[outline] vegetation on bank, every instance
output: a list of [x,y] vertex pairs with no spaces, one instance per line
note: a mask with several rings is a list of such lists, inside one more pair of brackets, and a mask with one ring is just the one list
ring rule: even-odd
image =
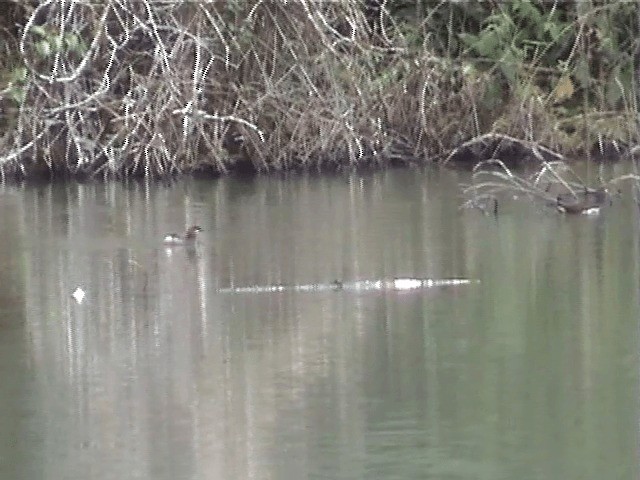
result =
[[[565,154],[608,153],[638,144],[636,64],[640,58],[640,8],[636,2],[581,1],[443,2],[430,1],[344,0],[339,2],[231,0],[216,2],[151,1],[60,2],[53,0],[10,0],[0,21],[0,109],[0,176],[62,173],[104,177],[136,175],[160,176],[199,170],[219,174],[237,170],[264,171],[386,165],[448,160],[456,148],[477,138],[512,138]],[[473,161],[497,155],[499,143],[466,155]]]

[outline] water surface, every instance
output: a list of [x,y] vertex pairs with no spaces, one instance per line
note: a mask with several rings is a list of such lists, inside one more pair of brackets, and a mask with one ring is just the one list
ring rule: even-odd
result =
[[[460,208],[459,181],[467,181],[465,174],[448,171],[399,170],[365,175],[182,181],[176,184],[60,184],[37,187],[5,187],[0,193],[0,423],[0,478],[100,479],[303,478],[573,479],[638,478],[638,246],[637,209],[624,197],[597,218],[565,217],[548,208],[525,201],[503,201],[498,219]],[[400,277],[478,278],[479,284],[402,293],[336,291],[233,294],[227,289],[253,285],[298,284]],[[195,223],[205,230],[199,249],[164,249],[161,235]],[[69,295],[79,285],[88,293],[79,305]]]

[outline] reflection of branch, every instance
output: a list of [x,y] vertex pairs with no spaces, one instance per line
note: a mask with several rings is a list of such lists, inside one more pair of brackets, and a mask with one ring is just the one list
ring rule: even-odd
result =
[[[510,191],[514,193],[527,194],[536,196],[545,197],[544,191],[539,186],[539,181],[533,182],[514,173],[500,160],[496,159],[490,160],[478,163],[474,169],[472,179],[473,183],[464,189],[464,195],[478,196],[481,192],[485,195],[489,194],[494,195],[504,191]],[[486,170],[492,167],[497,167],[497,170]],[[486,180],[476,183],[486,177]],[[551,165],[549,162],[546,167]]]
[[[486,212],[492,201],[494,206],[494,212],[497,211],[497,197],[502,194],[525,195],[530,198],[548,203],[556,201],[559,194],[575,195],[577,191],[586,190],[586,185],[564,161],[562,155],[534,142],[524,141],[495,132],[479,136],[464,143],[457,148],[445,159],[444,164],[457,157],[469,156],[471,161],[476,161],[472,177],[472,183],[464,188],[463,193],[467,199],[462,207],[478,207]],[[507,163],[517,165],[521,157],[536,161],[539,166],[538,170],[531,175],[525,176],[513,173]],[[489,148],[494,156],[503,154],[504,159],[492,158],[485,160],[476,157],[484,155]],[[567,173],[574,177],[573,181],[565,179]]]
[[[497,211],[497,198],[506,193],[526,196],[531,199],[545,203],[555,205],[561,196],[570,196],[575,197],[596,192],[593,188],[589,188],[565,162],[546,162],[535,172],[527,177],[515,174],[500,160],[492,159],[480,163],[474,168],[471,184],[463,187],[463,194],[466,199],[462,206],[464,208],[478,208],[486,212],[493,206],[494,212]],[[607,184],[613,185],[627,180],[640,181],[640,175],[628,174],[611,179]],[[573,177],[572,181],[567,177]]]

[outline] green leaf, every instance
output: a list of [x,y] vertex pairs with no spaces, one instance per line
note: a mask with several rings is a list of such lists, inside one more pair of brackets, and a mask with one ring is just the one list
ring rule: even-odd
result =
[[53,46],[55,49],[55,51],[62,51],[63,43],[63,39],[59,38],[61,37],[56,36],[50,42]]
[[46,29],[42,26],[40,25],[36,25],[32,27],[32,32],[33,30],[34,34],[42,38],[46,37],[47,35]]
[[518,62],[517,55],[515,55],[513,49],[507,49],[504,53],[502,60],[499,64],[500,70],[507,79],[510,84],[512,85],[516,83],[517,75],[517,66]]
[[481,35],[478,40],[474,46],[475,50],[482,56],[492,59],[496,60],[496,53],[498,49],[499,43],[499,37],[498,33],[494,28],[490,28]]
[[540,11],[532,4],[528,1],[522,1],[520,2],[515,2],[512,4],[514,7],[514,12],[518,14],[522,18],[531,20],[531,22],[537,25],[541,23],[542,16]]
[[608,106],[612,108],[616,107],[618,103],[622,98],[622,93],[619,84],[616,80],[617,76],[617,70],[616,68],[612,75],[610,76],[605,88],[605,95],[606,101]]
[[27,71],[26,67],[16,67],[11,71],[10,76],[10,81],[15,83],[16,82],[20,83],[25,81],[24,80],[26,79],[27,75]]
[[583,88],[589,88],[590,82],[591,82],[590,67],[588,60],[583,55],[577,59],[573,73],[573,77],[579,84]]
[[79,53],[80,49],[79,50],[80,44],[80,38],[75,34],[68,34],[66,35],[65,36],[65,44],[68,50],[72,52]]
[[23,88],[15,86],[10,89],[8,93],[8,97],[15,102],[19,104],[23,102],[25,97],[25,92]]
[[459,33],[458,36],[462,42],[464,44],[469,47],[473,47],[478,40],[478,36],[473,34],[465,33]]
[[41,40],[35,44],[36,51],[43,57],[45,58],[51,55],[51,47],[50,43],[46,40]]

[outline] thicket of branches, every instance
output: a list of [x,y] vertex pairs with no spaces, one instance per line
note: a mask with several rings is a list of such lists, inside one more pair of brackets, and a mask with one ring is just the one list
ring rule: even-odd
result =
[[0,102],[4,115],[0,123],[0,175],[60,172],[103,176],[162,175],[198,170],[222,173],[237,169],[268,170],[386,164],[444,158],[457,144],[486,132],[502,132],[562,150],[583,148],[585,135],[601,135],[631,144],[636,140],[633,55],[637,48],[635,3],[581,7],[580,3],[482,2],[391,2],[371,0],[344,0],[339,2],[269,1],[182,2],[177,0],[124,2],[120,0],[62,2],[49,0],[9,3],[1,34],[5,51],[0,52]]

